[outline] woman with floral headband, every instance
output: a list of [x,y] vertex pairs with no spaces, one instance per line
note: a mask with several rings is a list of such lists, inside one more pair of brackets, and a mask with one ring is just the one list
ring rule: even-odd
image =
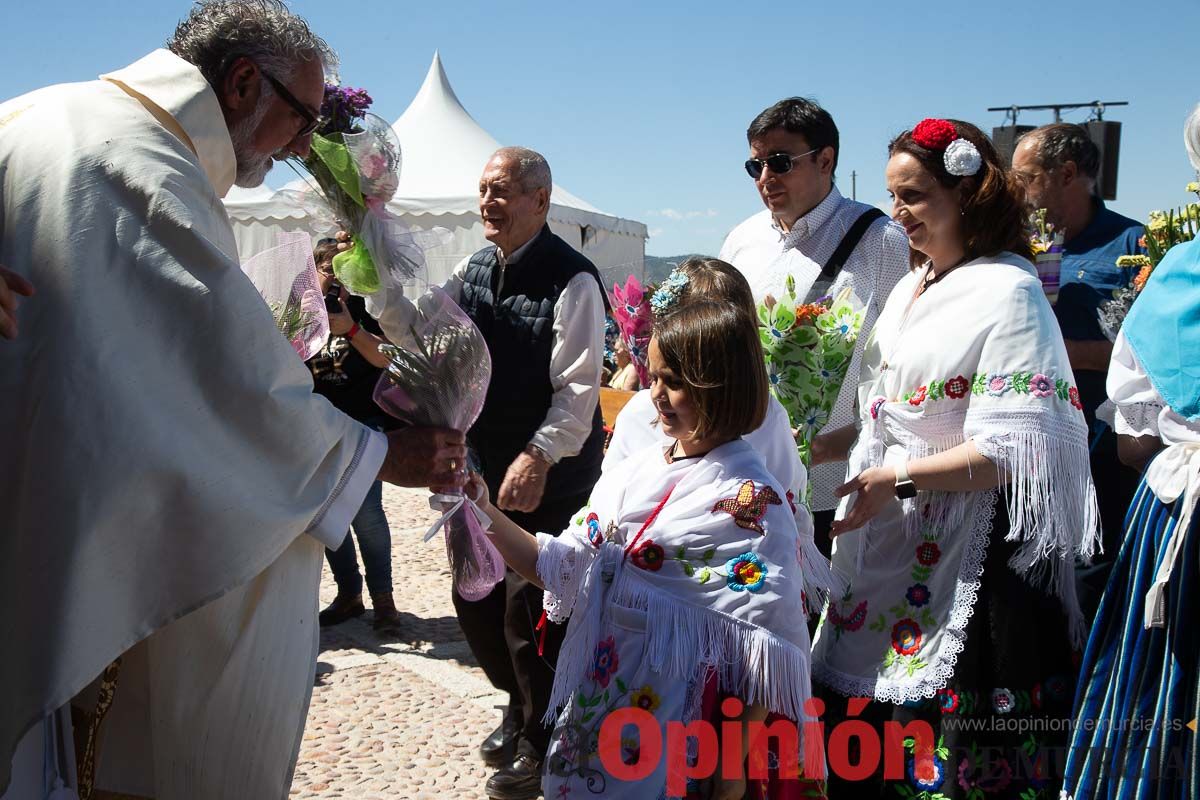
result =
[[847,696],[876,700],[858,714],[881,728],[885,721],[929,723],[933,741],[891,741],[881,736],[885,749],[905,747],[902,777],[895,754],[885,753],[872,777],[850,784],[836,773],[848,758],[830,741],[831,797],[1046,797],[1056,797],[1062,768],[1053,758],[1066,733],[1046,733],[1070,715],[1073,643],[1078,647],[1085,633],[1072,578],[1075,557],[1089,555],[1097,534],[1096,500],[1088,463],[1086,428],[1061,335],[1029,257],[1020,190],[1002,166],[992,145],[978,129],[962,121],[928,119],[891,141],[886,175],[896,220],[906,228],[914,270],[895,287],[866,345],[859,393],[860,429],[834,432],[822,443],[849,456],[849,481],[836,491],[844,499],[834,526],[834,568],[849,579],[845,594],[830,604],[814,648],[814,681],[827,701],[827,731],[847,716]]

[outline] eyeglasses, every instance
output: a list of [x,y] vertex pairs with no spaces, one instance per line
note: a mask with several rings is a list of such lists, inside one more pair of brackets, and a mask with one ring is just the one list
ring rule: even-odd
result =
[[816,148],[798,155],[790,155],[786,153],[778,153],[769,155],[766,159],[748,159],[744,165],[747,172],[752,179],[756,180],[760,179],[765,168],[769,168],[774,174],[781,175],[790,172],[795,161],[817,152],[823,148]]
[[283,100],[290,106],[305,120],[305,125],[296,133],[296,138],[302,138],[315,132],[325,121],[323,117],[313,115],[312,111],[297,99],[281,82],[268,73],[260,70],[263,76]]

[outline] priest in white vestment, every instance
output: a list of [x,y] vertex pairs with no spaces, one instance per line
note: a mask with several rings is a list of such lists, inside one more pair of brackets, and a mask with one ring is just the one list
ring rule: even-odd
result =
[[298,17],[271,1],[202,3],[181,26],[171,45],[97,81],[49,87],[0,104],[0,262],[38,289],[21,308],[19,336],[0,345],[0,506],[5,510],[0,546],[0,683],[6,694],[0,719],[0,798],[74,797],[69,704],[96,709],[96,679],[119,656],[115,694],[100,732],[95,787],[154,799],[287,797],[313,682],[318,641],[316,621],[322,546],[337,547],[375,478],[408,485],[461,484],[461,434],[417,428],[384,436],[346,417],[313,392],[310,374],[278,331],[267,306],[241,269],[221,198],[234,182],[257,186],[276,156],[307,152],[332,54]]

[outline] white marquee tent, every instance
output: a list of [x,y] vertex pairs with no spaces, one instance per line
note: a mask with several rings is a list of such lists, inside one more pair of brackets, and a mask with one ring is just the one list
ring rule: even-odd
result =
[[[403,160],[398,191],[388,207],[411,227],[422,229],[440,227],[450,230],[453,240],[428,252],[430,283],[440,285],[461,259],[487,245],[478,208],[478,181],[485,163],[500,144],[471,117],[452,90],[437,53],[420,90],[393,127],[402,148]],[[555,184],[548,223],[554,232],[593,260],[609,288],[630,274],[644,277],[644,246],[648,231],[644,224],[603,213]],[[277,193],[265,187],[249,190],[233,187],[225,201],[243,260],[275,244],[277,231],[307,231],[315,237],[330,234],[328,230],[315,230],[305,211],[282,191],[305,187],[299,178]]]

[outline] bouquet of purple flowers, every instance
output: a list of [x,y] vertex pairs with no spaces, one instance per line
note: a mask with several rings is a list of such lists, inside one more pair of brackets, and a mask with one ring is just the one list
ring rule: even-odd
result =
[[376,293],[389,282],[401,286],[416,277],[424,266],[423,253],[408,228],[385,207],[397,191],[402,160],[400,146],[390,126],[383,120],[366,112],[373,101],[365,90],[327,85],[321,110],[323,123],[312,137],[310,154],[303,159],[290,159],[293,166],[313,180],[317,194],[324,200],[339,227],[353,236],[353,246],[333,258],[333,270],[340,282],[352,293],[362,295]]
[[[478,328],[443,290],[435,287],[417,301],[418,320],[410,328],[412,343],[407,348],[384,344],[380,349],[391,361],[375,390],[374,399],[388,413],[411,424],[446,427],[465,431],[474,423],[482,409],[491,375],[491,361],[487,346]],[[447,550],[456,591],[466,600],[482,600],[504,576],[505,563],[485,532],[489,519],[460,491],[452,495],[443,495],[433,498],[445,513],[426,533],[427,540],[444,527]]]

